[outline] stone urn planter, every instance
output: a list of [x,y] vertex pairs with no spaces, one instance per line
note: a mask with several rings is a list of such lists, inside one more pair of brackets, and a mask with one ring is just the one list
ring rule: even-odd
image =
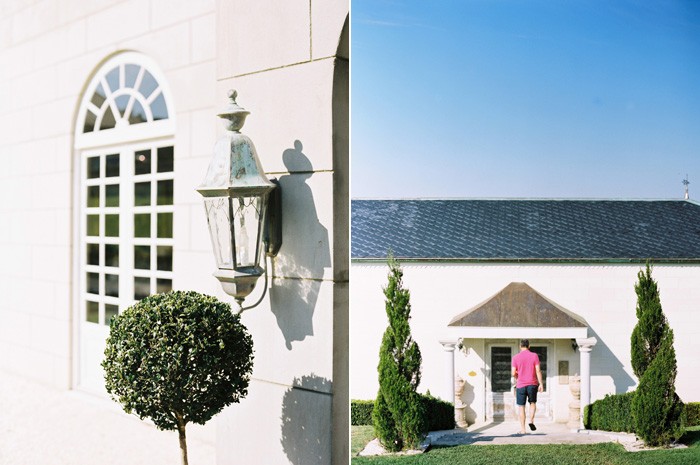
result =
[[466,428],[468,424],[465,417],[466,404],[463,403],[461,397],[464,391],[465,387],[466,381],[459,376],[456,376],[454,385],[455,399],[455,422],[459,428]]
[[569,404],[569,420],[566,426],[573,430],[578,430],[580,427],[580,385],[581,381],[580,376],[569,376],[569,386],[573,399]]

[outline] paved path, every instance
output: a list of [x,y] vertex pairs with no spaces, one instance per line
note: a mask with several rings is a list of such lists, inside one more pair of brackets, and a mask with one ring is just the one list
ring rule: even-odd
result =
[[[0,372],[0,464],[5,465],[125,465],[171,465],[180,463],[179,445],[177,433],[160,431],[132,415],[125,415],[116,403],[86,394],[47,387],[7,373]],[[187,425],[190,465],[209,465],[215,463],[215,450],[213,426],[202,427],[197,425]]]
[[469,431],[455,430],[432,432],[428,435],[432,445],[440,445],[444,446],[451,445],[473,444],[480,445],[489,444],[493,445],[506,444],[589,444],[618,441],[619,442],[634,441],[634,435],[615,433],[606,434],[594,432],[586,433],[573,432],[563,424],[557,423],[544,423],[537,425],[537,431],[530,431],[524,435],[517,434],[520,428],[518,422],[488,423],[480,428],[469,427]]
[[[591,444],[607,442],[619,442],[628,448],[636,443],[634,435],[623,433],[586,432],[582,433],[573,432],[563,424],[550,422],[537,425],[537,430],[524,435],[518,434],[519,426],[518,422],[504,422],[500,423],[491,423],[478,427],[470,426],[468,432],[460,429],[430,432],[424,446],[491,445],[518,444]],[[377,455],[386,453],[376,439],[369,443],[359,455]],[[419,451],[407,451],[406,454],[419,453]]]

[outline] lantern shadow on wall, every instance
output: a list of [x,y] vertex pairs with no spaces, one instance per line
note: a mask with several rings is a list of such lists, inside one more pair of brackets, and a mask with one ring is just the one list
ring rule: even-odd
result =
[[325,269],[331,266],[329,235],[328,231],[319,220],[312,190],[308,183],[314,172],[310,160],[303,152],[303,144],[296,139],[293,148],[286,149],[283,153],[283,161],[290,174],[280,177],[279,182],[285,193],[283,209],[295,212],[286,216],[284,235],[296,239],[287,241],[284,254],[277,258],[275,268],[282,278],[274,278],[274,284],[270,289],[271,310],[284,337],[287,349],[292,350],[292,341],[301,341],[314,334],[313,327],[313,318],[321,287]]

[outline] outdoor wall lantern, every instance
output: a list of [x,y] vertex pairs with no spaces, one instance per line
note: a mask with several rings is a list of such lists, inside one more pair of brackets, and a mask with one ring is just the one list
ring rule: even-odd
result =
[[[220,282],[224,291],[235,298],[239,306],[239,313],[259,304],[265,296],[267,284],[265,257],[275,257],[281,245],[280,187],[274,180],[269,180],[265,175],[251,139],[240,131],[249,112],[236,103],[237,91],[228,91],[230,102],[218,116],[225,120],[226,134],[216,141],[213,154],[205,179],[197,191],[202,194],[214,253],[218,269],[214,275]],[[265,274],[265,289],[257,303],[243,308],[243,301],[253,290],[259,277]]]

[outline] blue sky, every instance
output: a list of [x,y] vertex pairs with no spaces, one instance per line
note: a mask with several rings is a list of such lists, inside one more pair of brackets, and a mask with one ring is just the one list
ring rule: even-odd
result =
[[430,0],[352,0],[351,144],[352,198],[466,197],[682,198],[682,179],[689,174],[691,198],[700,199],[700,2]]

